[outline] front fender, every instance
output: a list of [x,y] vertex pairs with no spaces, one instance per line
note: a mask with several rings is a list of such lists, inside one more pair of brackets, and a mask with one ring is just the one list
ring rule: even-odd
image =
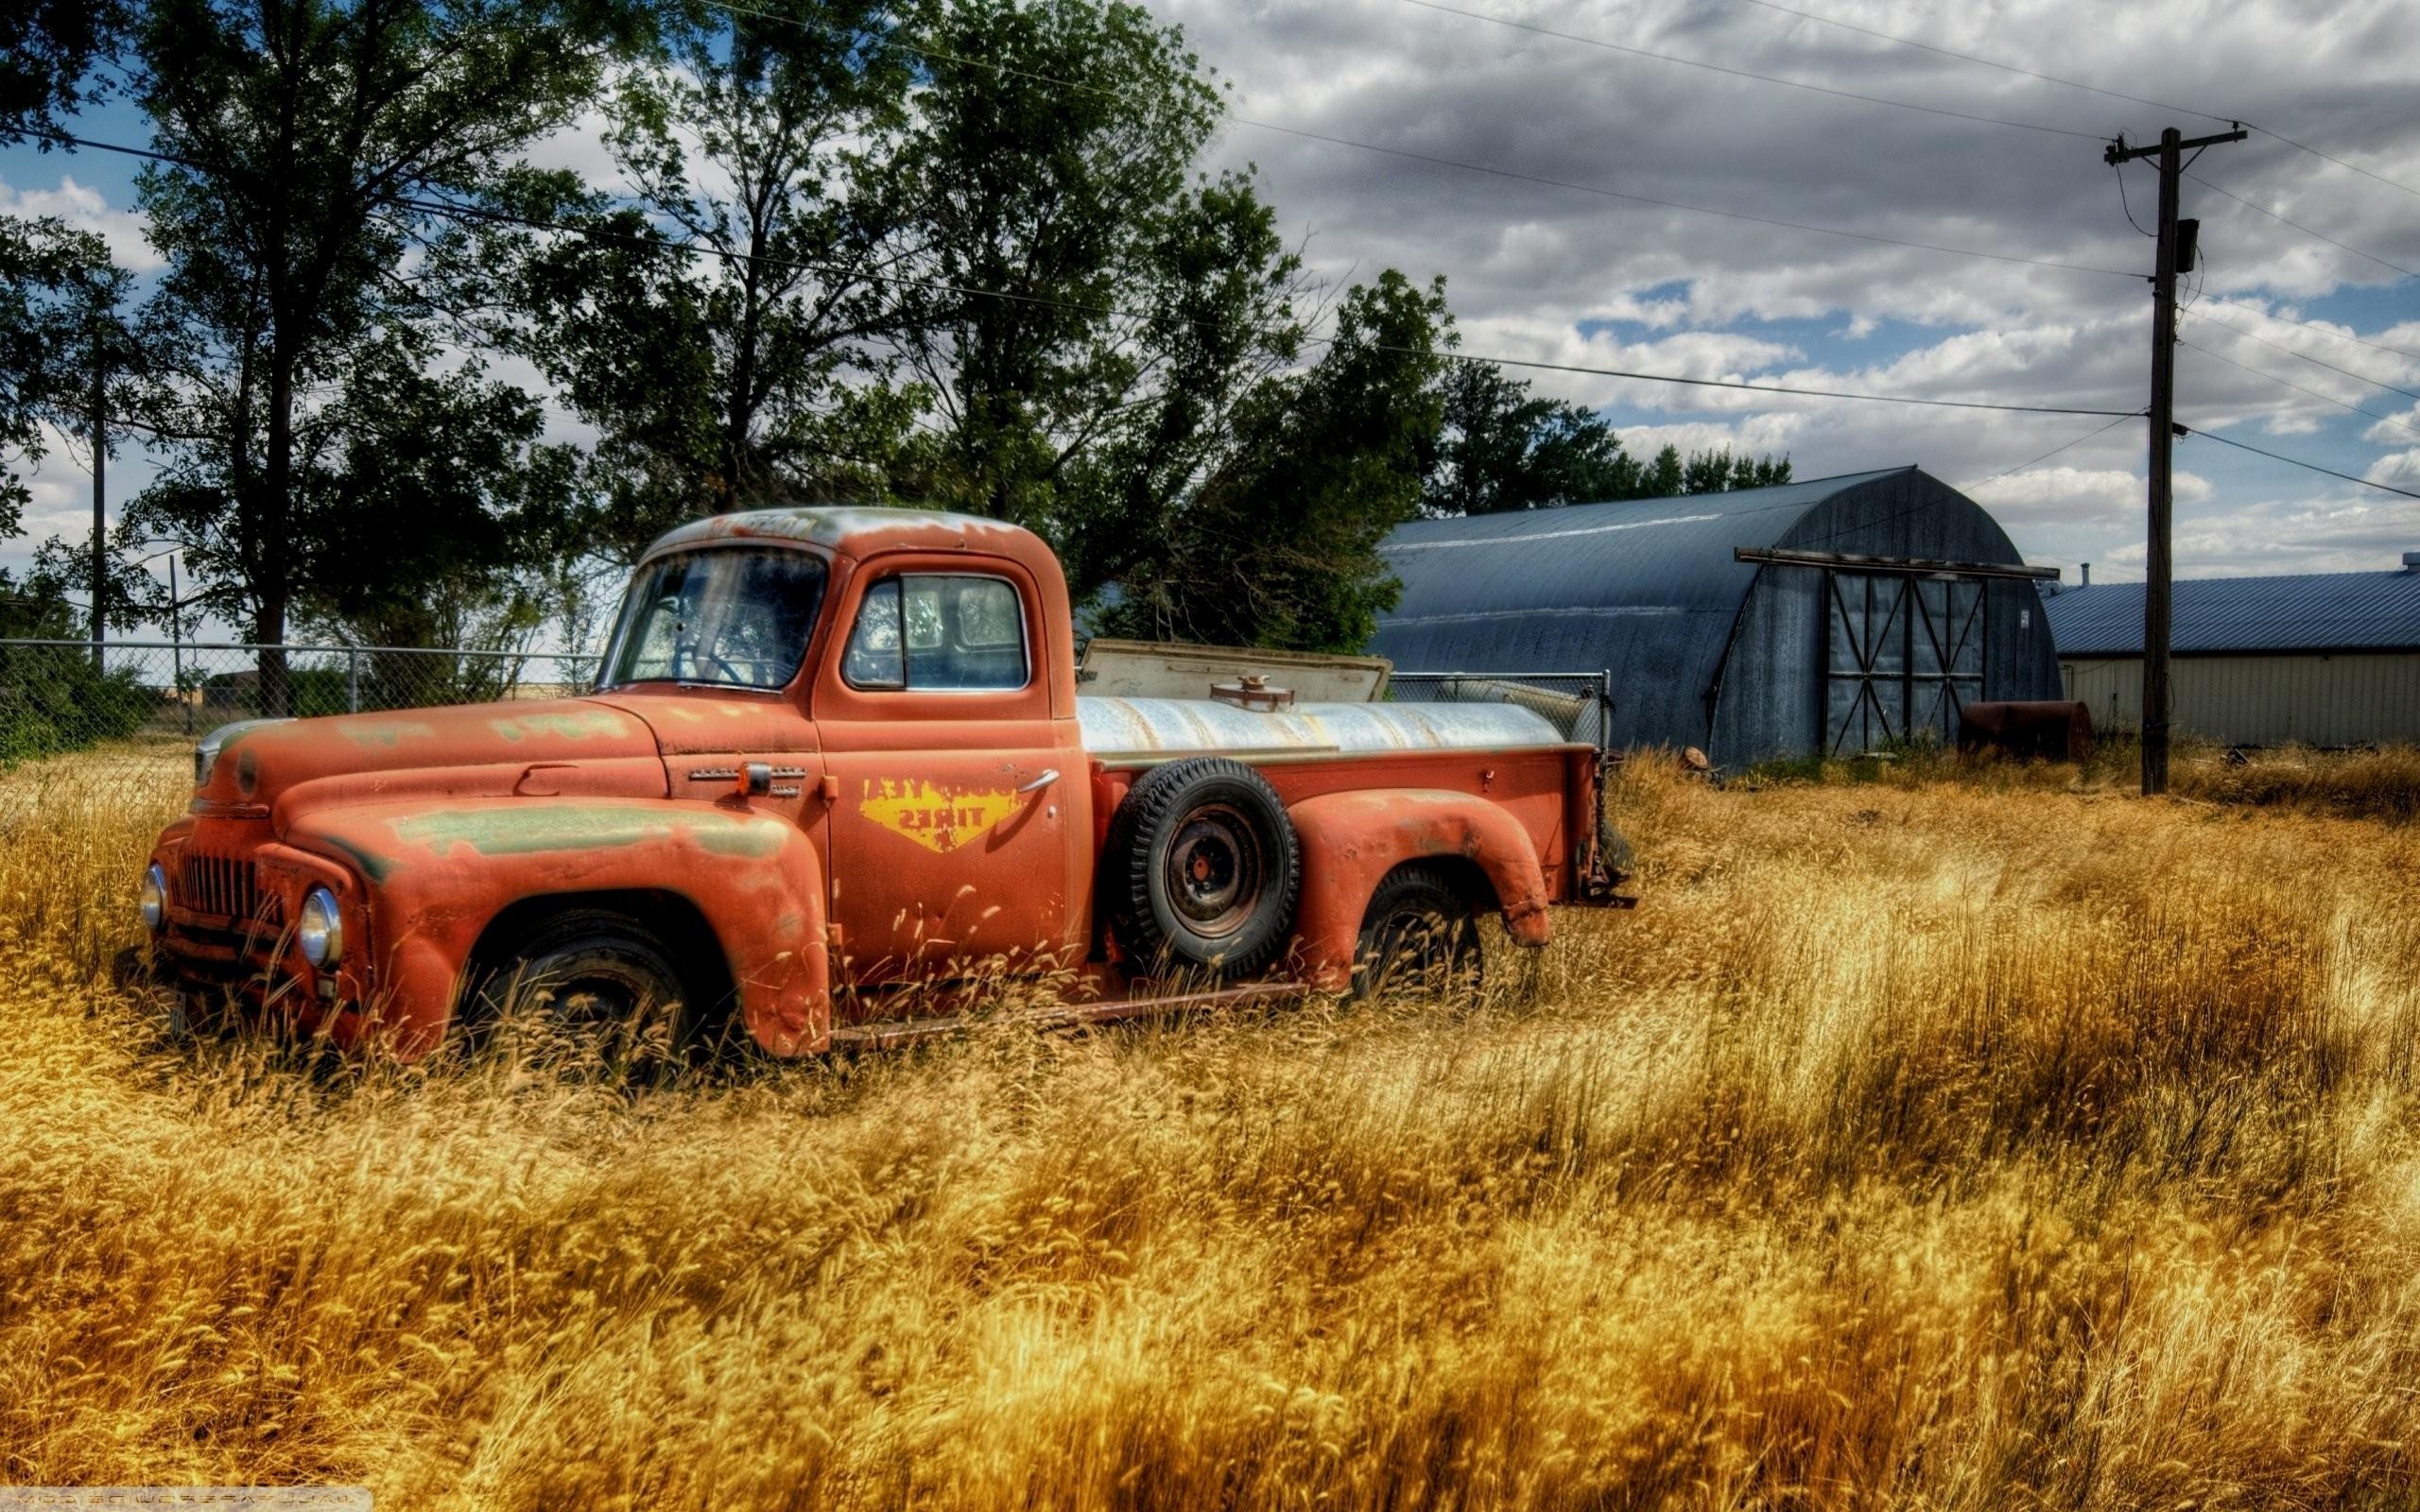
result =
[[1386,789],[1340,792],[1305,799],[1288,809],[1302,848],[1303,884],[1296,922],[1295,952],[1315,986],[1340,990],[1350,984],[1363,916],[1379,881],[1399,865],[1429,858],[1456,858],[1475,863],[1492,884],[1509,931],[1523,945],[1543,946],[1551,933],[1542,865],[1530,834],[1505,808],[1478,796],[1443,790]]
[[371,954],[364,1000],[378,1033],[406,1057],[433,1049],[447,1028],[478,936],[505,907],[527,898],[627,890],[672,891],[695,904],[723,947],[747,1030],[766,1050],[780,1057],[818,1051],[828,1043],[830,1010],[821,865],[804,833],[788,818],[734,804],[638,799],[509,798],[351,805],[298,815],[287,827],[286,845],[337,861],[359,881],[346,905],[363,911]]

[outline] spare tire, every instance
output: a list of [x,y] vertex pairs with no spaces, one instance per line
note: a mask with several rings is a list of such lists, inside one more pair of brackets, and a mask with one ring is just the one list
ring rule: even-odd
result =
[[1149,771],[1134,783],[1112,817],[1101,865],[1100,891],[1120,947],[1150,971],[1177,963],[1207,968],[1228,977],[1251,976],[1270,965],[1288,945],[1301,885],[1298,838],[1277,794],[1254,769],[1231,760],[1189,757]]

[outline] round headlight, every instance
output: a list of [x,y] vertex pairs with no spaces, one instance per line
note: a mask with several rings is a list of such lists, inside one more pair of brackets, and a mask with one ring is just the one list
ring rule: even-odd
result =
[[164,923],[167,900],[167,886],[164,872],[159,865],[153,864],[147,868],[139,892],[139,910],[146,927],[156,933]]
[[315,887],[305,899],[297,926],[297,940],[305,958],[316,968],[324,968],[337,962],[341,956],[343,945],[341,914],[337,897],[325,887]]

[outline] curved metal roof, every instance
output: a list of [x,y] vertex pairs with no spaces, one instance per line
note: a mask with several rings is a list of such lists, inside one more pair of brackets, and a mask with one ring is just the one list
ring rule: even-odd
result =
[[1744,490],[1411,522],[1392,532],[1381,549],[1405,587],[1396,609],[1383,618],[1370,648],[1405,671],[1489,673],[1615,672],[1614,744],[1703,741],[1713,737],[1713,695],[1759,567],[1734,559],[1734,548],[1781,548],[2013,564],[2022,559],[1998,525],[1972,500],[1911,466]]
[[[2400,571],[2178,580],[2173,586],[2170,649],[2177,654],[2420,650],[2420,571]],[[2143,645],[2144,584],[2100,584],[2044,595],[2045,612],[2060,657],[2140,656]]]

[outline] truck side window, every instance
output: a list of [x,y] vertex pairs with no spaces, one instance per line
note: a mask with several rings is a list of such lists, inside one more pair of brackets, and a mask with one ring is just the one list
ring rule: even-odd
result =
[[841,663],[844,679],[862,689],[972,691],[1012,691],[1026,686],[1029,676],[1021,600],[1013,585],[1004,579],[968,575],[910,575],[879,580],[867,591]]

